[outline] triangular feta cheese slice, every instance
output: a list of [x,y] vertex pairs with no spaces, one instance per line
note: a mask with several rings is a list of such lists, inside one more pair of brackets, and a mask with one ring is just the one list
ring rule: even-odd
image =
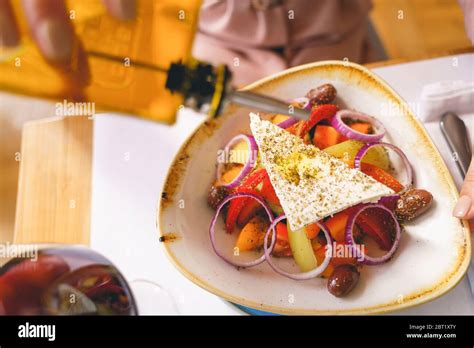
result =
[[393,190],[358,170],[350,168],[345,163],[312,145],[304,144],[303,140],[266,120],[261,120],[258,115],[250,113],[250,126],[254,137],[258,145],[263,164],[269,175],[270,179],[284,211],[291,229],[297,230],[307,225],[359,203],[374,202],[383,196],[393,194]]

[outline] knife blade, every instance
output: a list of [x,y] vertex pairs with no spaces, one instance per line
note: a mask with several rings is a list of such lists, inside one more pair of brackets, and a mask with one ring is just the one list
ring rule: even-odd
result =
[[440,127],[444,137],[446,140],[452,154],[452,158],[456,163],[460,171],[463,179],[467,173],[472,156],[471,148],[469,140],[468,130],[463,120],[458,117],[454,112],[447,112],[441,116]]

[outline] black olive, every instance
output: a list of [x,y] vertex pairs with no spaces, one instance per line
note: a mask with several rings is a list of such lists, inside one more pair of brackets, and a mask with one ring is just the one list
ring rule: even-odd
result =
[[227,196],[228,194],[228,190],[224,187],[223,186],[211,185],[211,187],[209,191],[207,201],[209,205],[210,206],[214,209],[216,210],[221,203]]
[[327,286],[330,293],[337,297],[341,297],[346,295],[351,292],[356,285],[359,279],[360,274],[355,266],[350,264],[343,264],[345,265],[340,265],[335,268],[332,273],[328,280],[328,284]]
[[328,104],[333,102],[337,95],[337,91],[333,85],[329,84],[324,84],[320,86],[309,91],[306,96],[310,101],[311,105],[315,105]]

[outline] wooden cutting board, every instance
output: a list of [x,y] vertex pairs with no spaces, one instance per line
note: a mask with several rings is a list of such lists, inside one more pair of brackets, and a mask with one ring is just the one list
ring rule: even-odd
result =
[[20,169],[13,243],[44,243],[89,244],[91,207],[92,147],[93,121],[86,116],[71,116],[52,118],[28,122],[23,126],[22,137]]

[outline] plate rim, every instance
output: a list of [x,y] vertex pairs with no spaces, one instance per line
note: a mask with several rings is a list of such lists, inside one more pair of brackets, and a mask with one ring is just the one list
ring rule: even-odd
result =
[[[464,251],[461,262],[457,262],[457,266],[441,280],[427,289],[423,289],[411,294],[408,300],[389,302],[373,306],[338,310],[325,310],[298,308],[285,308],[256,302],[229,294],[217,288],[195,275],[179,262],[177,258],[170,249],[169,243],[162,243],[166,256],[178,271],[195,284],[207,291],[228,301],[259,310],[286,315],[344,315],[381,314],[408,309],[430,302],[444,295],[458,285],[463,278],[470,264],[468,255],[471,255],[471,242],[468,221],[463,219],[459,222],[464,233],[464,245],[460,244],[460,248]],[[348,68],[356,70],[372,80],[388,94],[397,101],[398,105],[407,105],[402,97],[381,78],[370,70],[356,63],[334,60],[325,60],[306,64],[290,68],[259,80],[241,89],[242,90],[258,90],[287,77],[305,71],[326,66],[336,66],[340,68]],[[167,199],[162,198],[163,193],[170,183],[170,175],[179,164],[180,156],[202,129],[210,122],[216,121],[207,119],[188,136],[174,156],[172,163],[168,169],[160,194],[157,209],[156,226],[160,238],[163,234],[162,217],[163,212],[166,208]],[[405,112],[409,115],[411,121],[415,124],[428,145],[441,164],[442,173],[454,199],[458,198],[459,194],[451,174],[448,169],[437,148],[421,122],[413,113],[410,108],[405,108]],[[180,184],[183,176],[178,177],[178,185],[174,184],[175,189]],[[229,115],[232,110],[228,110]]]

